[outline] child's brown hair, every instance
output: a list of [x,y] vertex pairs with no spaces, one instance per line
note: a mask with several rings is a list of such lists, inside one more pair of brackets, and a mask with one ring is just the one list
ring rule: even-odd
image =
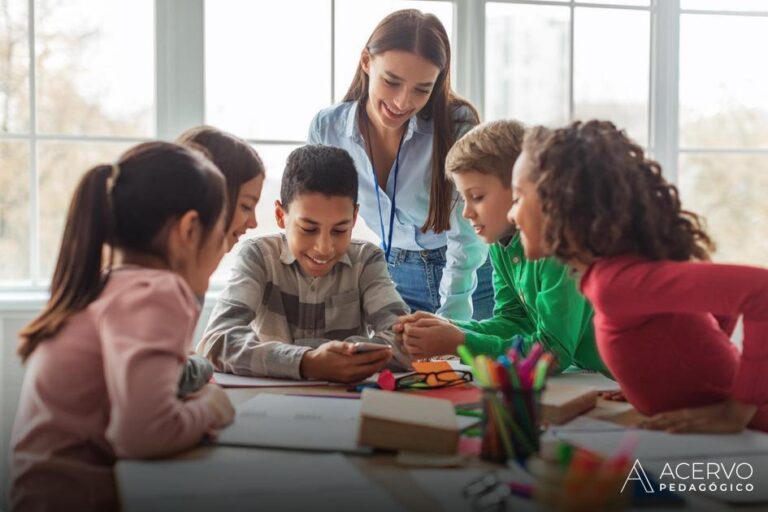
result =
[[58,258],[51,284],[50,299],[42,312],[20,331],[18,352],[24,362],[41,342],[56,335],[71,316],[85,308],[98,297],[110,276],[101,270],[106,266],[111,266],[111,254],[106,262],[104,247],[109,246],[140,253],[150,254],[167,261],[167,226],[192,209],[198,213],[204,241],[210,236],[224,237],[221,232],[214,229],[226,205],[224,177],[211,161],[179,145],[163,142],[146,142],[133,147],[124,153],[116,163],[95,166],[84,174],[76,188],[69,208]]
[[510,187],[513,165],[521,152],[525,129],[522,124],[514,120],[498,120],[480,125],[467,132],[450,150],[446,157],[445,171],[447,179],[452,179],[452,175],[468,171],[473,171],[496,176],[501,180],[505,188]]
[[587,257],[608,257],[626,254],[635,254],[654,260],[707,260],[714,245],[702,226],[702,221],[696,214],[682,209],[677,188],[664,179],[659,163],[646,157],[642,148],[611,122],[594,120],[584,123],[577,121],[564,128],[553,130],[542,127],[533,128],[526,133],[522,149],[533,164],[530,179],[536,184],[544,215],[544,239],[553,255],[565,261]]
[[210,126],[203,125],[189,129],[180,135],[176,142],[186,147],[199,150],[217,166],[226,179],[227,201],[227,207],[225,219],[225,225],[229,227],[234,217],[241,185],[256,177],[265,175],[264,164],[255,149],[243,140],[231,134]]

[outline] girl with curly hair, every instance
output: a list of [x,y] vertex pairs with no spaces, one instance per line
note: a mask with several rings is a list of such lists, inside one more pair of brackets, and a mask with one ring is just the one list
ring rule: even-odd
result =
[[[553,256],[571,265],[580,276],[580,289],[594,306],[596,339],[601,356],[632,406],[648,417],[641,426],[675,432],[738,432],[748,427],[768,432],[768,269],[711,263],[708,254],[715,248],[697,215],[682,208],[676,187],[665,181],[659,164],[645,156],[643,149],[608,121],[590,121],[555,130],[537,127],[526,133],[522,152],[513,169],[513,205],[507,217],[519,227],[527,259]],[[744,319],[744,348],[741,353],[729,339],[739,315]]]

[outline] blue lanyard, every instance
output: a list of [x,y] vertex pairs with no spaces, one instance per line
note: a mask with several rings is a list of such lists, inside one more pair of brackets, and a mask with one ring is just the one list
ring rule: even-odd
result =
[[385,253],[385,257],[388,262],[392,247],[393,228],[396,206],[397,178],[399,170],[399,158],[403,142],[407,128],[406,128],[401,136],[396,156],[394,172],[393,187],[392,204],[390,212],[388,237],[384,234],[384,222],[381,209],[381,201],[378,182],[378,178],[374,167],[372,145],[370,142],[370,135],[368,135],[368,143],[370,155],[373,181],[373,185],[376,193],[377,204],[380,222],[380,228],[382,243],[382,247]]

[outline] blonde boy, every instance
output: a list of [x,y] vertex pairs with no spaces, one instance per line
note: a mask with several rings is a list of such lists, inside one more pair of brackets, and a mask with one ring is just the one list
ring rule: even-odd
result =
[[507,213],[516,200],[511,187],[512,166],[520,153],[525,129],[521,123],[511,120],[500,120],[480,125],[469,132],[456,143],[447,155],[446,174],[455,184],[466,203],[462,215],[471,222],[478,236],[491,246],[489,254],[493,265],[495,304],[493,318],[480,321],[453,321],[423,312],[403,316],[394,328],[405,348],[413,357],[422,358],[446,354],[455,354],[457,346],[464,344],[475,354],[500,355],[510,348],[512,338],[517,334],[523,337],[521,349],[525,355],[537,340],[558,357],[558,367],[562,370],[571,365],[606,372],[595,346],[591,307],[577,289],[568,269],[553,259],[525,260],[519,233],[507,219]]

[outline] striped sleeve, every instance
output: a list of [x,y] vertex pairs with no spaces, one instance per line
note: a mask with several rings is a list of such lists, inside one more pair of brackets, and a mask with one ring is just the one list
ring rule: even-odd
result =
[[[386,262],[382,250],[372,244],[367,244],[361,257],[362,265],[359,281],[364,318],[364,322],[373,332],[372,341],[389,345],[393,348],[393,356],[398,366],[407,369],[411,369],[411,358],[396,341],[392,327],[396,322],[398,317],[408,313],[409,309],[397,291],[388,271]],[[350,337],[346,341],[367,341],[362,337]]]
[[291,344],[280,341],[262,340],[251,326],[263,301],[267,285],[268,279],[264,257],[257,244],[253,243],[243,247],[239,254],[227,286],[219,296],[202,339],[197,347],[197,352],[210,360],[218,371],[240,375],[300,379],[300,365],[303,355],[310,347]]

